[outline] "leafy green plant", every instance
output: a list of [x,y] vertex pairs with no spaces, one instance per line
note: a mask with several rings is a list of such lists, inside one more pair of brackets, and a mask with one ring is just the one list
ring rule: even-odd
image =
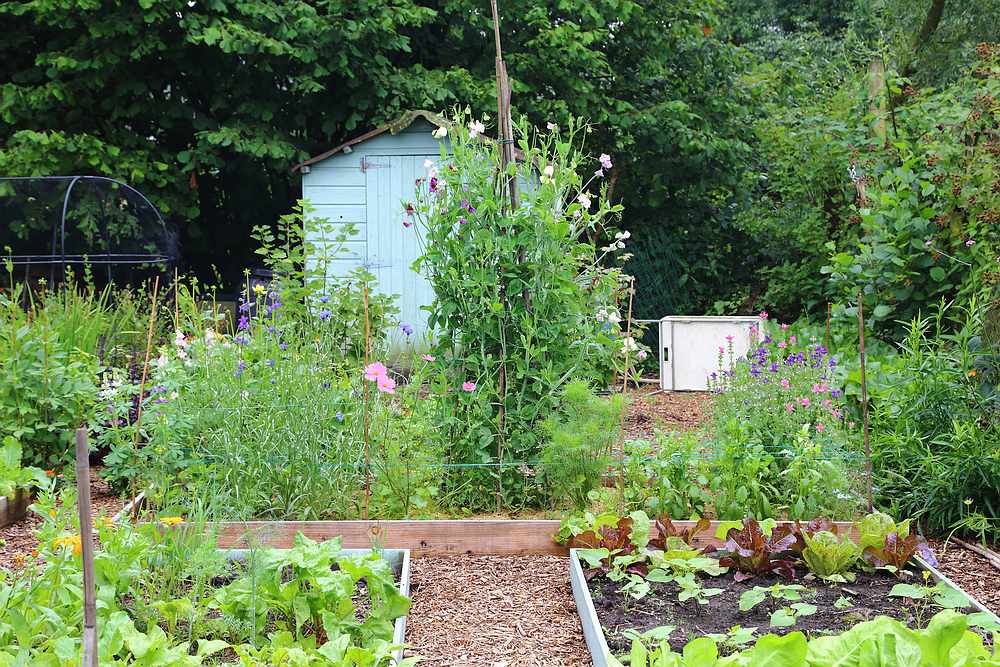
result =
[[936,565],[937,561],[924,539],[916,535],[910,534],[909,520],[905,520],[897,524],[890,516],[879,511],[865,516],[859,523],[860,538],[859,543],[864,561],[873,566],[886,568],[901,576],[909,562],[915,555],[919,555],[932,565]]
[[739,601],[739,611],[749,611],[769,598],[779,601],[800,601],[803,595],[812,591],[803,585],[793,584],[788,585],[779,583],[767,587],[755,586],[741,594]]
[[812,534],[804,533],[803,536],[806,546],[802,551],[802,559],[811,572],[822,579],[829,580],[846,581],[851,574],[851,570],[857,563],[861,555],[861,549],[847,536],[840,540],[834,533],[823,530]]
[[742,521],[742,528],[729,528],[724,547],[726,554],[719,561],[722,566],[732,568],[737,571],[734,577],[738,582],[763,574],[773,572],[791,580],[795,575],[793,561],[782,557],[795,544],[795,536],[790,527],[786,525],[775,527],[769,535],[764,532],[758,522],[750,517]]
[[589,493],[600,484],[609,467],[611,448],[615,441],[623,404],[623,397],[618,393],[608,400],[597,397],[585,382],[577,380],[568,383],[563,390],[557,411],[538,426],[545,439],[539,454],[538,480],[540,487],[553,503],[570,501],[575,509],[584,509],[589,502]]
[[30,467],[21,467],[22,452],[20,443],[11,436],[5,436],[0,447],[0,496],[9,496],[19,489],[26,489],[33,486],[42,487],[48,486],[49,479],[41,469]]

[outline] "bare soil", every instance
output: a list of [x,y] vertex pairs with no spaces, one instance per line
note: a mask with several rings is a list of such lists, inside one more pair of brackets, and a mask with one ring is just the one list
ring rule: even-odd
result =
[[628,392],[629,401],[625,423],[626,439],[652,439],[656,430],[669,431],[687,431],[696,429],[706,422],[710,414],[711,398],[707,392],[659,392],[657,385],[647,385]]
[[566,558],[557,556],[447,556],[411,560],[411,593],[413,604],[407,623],[406,639],[409,647],[407,654],[422,656],[421,667],[591,667],[591,662],[569,583]]
[[[839,585],[801,579],[807,573],[799,570],[796,582],[788,582],[776,576],[764,576],[741,582],[736,582],[731,573],[702,581],[705,587],[725,589],[723,593],[709,599],[707,606],[693,600],[678,602],[679,587],[674,583],[651,583],[652,591],[643,599],[626,603],[625,596],[618,592],[622,585],[603,576],[594,577],[589,586],[597,614],[612,652],[626,652],[632,643],[622,635],[627,628],[642,632],[661,626],[675,626],[668,643],[679,652],[688,641],[707,634],[725,633],[734,626],[756,627],[758,636],[769,633],[784,634],[794,631],[817,634],[842,632],[856,624],[884,614],[912,625],[925,625],[936,610],[931,605],[904,598],[889,598],[889,592],[900,580],[888,573],[858,574],[855,582]],[[776,601],[770,597],[749,611],[739,611],[739,595],[755,586],[769,586],[776,583],[799,583],[807,586],[811,591],[802,593],[802,602],[818,607],[815,615],[800,617],[794,626],[786,628],[770,628],[771,613],[793,603],[785,600]],[[839,609],[833,605],[841,596],[851,601],[850,607]]]

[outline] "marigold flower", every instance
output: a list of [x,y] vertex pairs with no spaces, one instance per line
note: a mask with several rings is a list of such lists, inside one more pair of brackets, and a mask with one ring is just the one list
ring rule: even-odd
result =
[[53,542],[53,548],[69,548],[74,555],[80,555],[82,552],[82,546],[81,537],[78,535],[63,536],[65,537],[56,538]]
[[968,371],[968,377],[975,377],[977,376],[977,372],[975,369]]
[[179,516],[171,516],[169,517],[161,517],[160,522],[167,526],[175,526],[179,524],[184,522],[184,518]]

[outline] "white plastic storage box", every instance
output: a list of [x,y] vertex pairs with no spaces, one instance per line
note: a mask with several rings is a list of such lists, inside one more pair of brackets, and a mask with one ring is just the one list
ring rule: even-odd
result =
[[659,321],[659,343],[660,383],[662,390],[681,391],[705,391],[708,387],[708,376],[718,370],[719,347],[727,348],[724,367],[728,367],[728,345],[727,336],[733,336],[733,351],[736,359],[745,356],[749,349],[751,338],[751,327],[759,322],[758,317],[746,316],[666,316]]

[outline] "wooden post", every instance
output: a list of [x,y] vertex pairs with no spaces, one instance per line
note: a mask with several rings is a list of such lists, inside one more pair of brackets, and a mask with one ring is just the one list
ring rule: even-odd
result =
[[861,399],[862,403],[863,437],[866,460],[867,502],[869,514],[873,510],[872,456],[871,451],[869,429],[869,417],[868,398],[866,378],[866,363],[864,331],[865,327],[863,309],[862,290],[858,290],[857,310],[859,334],[860,369]]
[[869,111],[876,119],[873,129],[876,136],[886,142],[886,98],[885,93],[886,87],[884,65],[882,57],[875,57],[870,64],[869,69]]
[[[624,355],[625,361],[623,369],[623,380],[621,392],[622,396],[622,408],[620,416],[619,470],[619,478],[620,514],[624,515],[625,506],[624,490],[625,486],[624,461],[625,422],[627,385],[629,376],[629,349],[626,345]],[[629,302],[626,326],[626,340],[631,339],[631,329],[633,309],[634,285],[635,276],[631,276],[629,286]]]
[[78,509],[82,557],[84,609],[83,644],[82,667],[98,667],[98,646],[96,618],[96,591],[95,582],[90,487],[88,434],[86,428],[78,428],[76,432],[76,472],[78,492]]
[[[364,488],[365,494],[362,515],[363,520],[368,520],[370,497],[370,458],[369,435],[370,426],[369,411],[369,381],[363,381],[363,392],[364,412],[363,421],[365,476]],[[366,281],[363,286],[364,322],[364,364],[366,368],[369,364],[370,331],[368,286]]]
[[[137,411],[133,439],[133,449],[137,448],[141,422],[143,401],[153,337],[158,308],[157,303],[159,280],[159,275],[154,278],[154,285],[151,300],[151,312],[147,335],[147,339],[138,397]],[[138,510],[138,506],[136,502],[136,494],[135,479],[130,482],[131,494],[132,518],[134,519]]]
[[[505,183],[510,200],[511,211],[517,210],[519,204],[519,193],[516,173],[506,178],[507,166],[514,161],[514,152],[512,122],[510,110],[511,93],[502,51],[497,0],[490,0],[493,21],[496,56],[496,73],[498,120],[498,131],[501,144],[500,161],[501,183]],[[506,378],[506,350],[504,345],[501,350],[498,378],[499,406],[498,411],[498,433],[496,450],[497,472],[496,508],[499,514],[502,506],[503,484],[503,449],[505,426],[505,403],[507,387]],[[530,294],[526,286],[521,293],[526,306],[530,310]],[[523,262],[525,258],[524,248],[519,248],[518,253],[518,262]],[[502,284],[500,297],[505,308],[507,296]]]

